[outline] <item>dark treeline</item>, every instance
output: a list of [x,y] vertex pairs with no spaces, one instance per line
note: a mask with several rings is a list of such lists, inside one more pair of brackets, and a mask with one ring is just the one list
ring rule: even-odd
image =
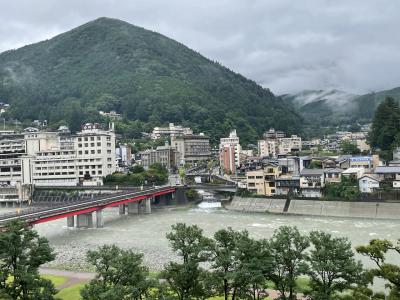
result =
[[[283,226],[276,230],[271,238],[258,240],[250,237],[248,231],[236,231],[230,228],[218,230],[212,238],[206,237],[198,226],[179,223],[172,226],[172,231],[166,235],[172,250],[177,254],[178,259],[166,263],[163,270],[156,275],[150,273],[148,268],[143,264],[143,255],[129,250],[121,249],[114,245],[106,245],[87,253],[87,260],[96,269],[96,277],[80,291],[83,300],[106,299],[162,299],[166,300],[211,299],[268,299],[268,289],[279,293],[279,299],[297,299],[300,291],[303,298],[315,300],[346,299],[400,299],[400,266],[387,263],[385,259],[388,252],[400,253],[400,246],[385,240],[373,240],[367,245],[358,247],[357,252],[370,258],[377,266],[373,269],[364,269],[360,261],[356,260],[348,239],[334,236],[320,231],[313,231],[306,235],[301,234],[296,227]],[[8,231],[0,234],[0,299],[55,299],[56,290],[51,282],[40,278],[38,271],[39,266],[54,259],[54,255],[46,239],[38,237],[37,233],[19,223],[10,223]],[[368,287],[376,277],[386,280],[389,295],[374,292]],[[299,287],[299,277],[306,278],[307,286]]]

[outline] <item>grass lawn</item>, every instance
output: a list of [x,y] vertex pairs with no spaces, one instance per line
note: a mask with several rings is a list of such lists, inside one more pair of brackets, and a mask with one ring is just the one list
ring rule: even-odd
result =
[[80,295],[80,291],[84,286],[86,284],[78,284],[71,286],[61,290],[60,292],[56,294],[56,298],[57,297],[63,300],[77,300],[81,299]]
[[42,278],[47,279],[52,281],[56,288],[59,286],[60,286],[66,282],[67,282],[68,278],[66,277],[54,275],[41,275]]

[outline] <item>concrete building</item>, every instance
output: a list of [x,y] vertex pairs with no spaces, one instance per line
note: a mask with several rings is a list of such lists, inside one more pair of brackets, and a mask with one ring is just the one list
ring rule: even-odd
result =
[[196,163],[200,161],[208,160],[211,156],[211,152],[210,147],[209,138],[203,134],[197,134],[199,135],[191,134],[187,134],[189,135],[171,136],[171,146],[176,149],[179,153],[180,157],[180,165],[183,165],[187,163]]
[[251,192],[255,193],[258,195],[271,196],[276,194],[276,180],[279,176],[281,172],[279,165],[275,164],[269,164],[263,169],[252,171],[248,171],[246,174],[246,183],[247,189]]
[[166,136],[168,137],[182,135],[192,135],[193,131],[189,128],[180,126],[181,125],[174,125],[174,123],[169,123],[169,127],[155,127],[152,132],[151,134],[151,138],[153,139],[157,139]]
[[263,139],[258,141],[258,152],[260,156],[276,157],[279,155],[285,155],[291,152],[297,152],[301,151],[302,147],[302,142],[301,138],[296,135],[292,135],[291,137],[285,137],[285,134],[282,132],[276,131],[273,129],[271,129],[263,135]]
[[321,169],[303,169],[300,173],[300,190],[302,195],[306,197],[317,198],[321,197],[322,195],[321,189],[323,188],[325,184],[324,177],[324,171]]
[[25,145],[24,134],[20,133],[16,133],[12,131],[1,131],[0,134],[0,185],[5,186],[10,186],[15,187],[16,183],[21,181],[21,156],[25,154]]
[[116,148],[116,156],[118,163],[119,166],[122,167],[130,166],[132,163],[132,155],[131,148],[129,145],[125,144],[120,144],[119,147]]
[[229,137],[220,139],[220,143],[219,147],[220,153],[220,165],[224,172],[229,173],[235,173],[236,168],[240,167],[240,159],[241,147],[240,142],[235,129],[230,132]]
[[64,132],[36,132],[34,131],[25,133],[25,152],[21,159],[22,177],[21,181],[23,185],[62,186],[75,186],[79,184],[88,185],[102,185],[102,178],[116,171],[115,134],[112,125],[109,130],[102,130],[98,124],[87,123],[82,126],[82,130],[73,136],[69,135]]
[[176,169],[179,165],[180,159],[180,155],[178,151],[167,143],[165,146],[159,146],[155,149],[149,149],[141,152],[141,164],[146,170],[150,166],[155,163],[159,163],[168,169]]
[[87,123],[82,126],[82,130],[76,134],[74,142],[74,147],[76,150],[79,182],[87,181],[91,181],[91,184],[100,185],[102,184],[102,178],[115,172],[116,170],[115,134],[112,123],[109,130],[102,130],[98,124]]

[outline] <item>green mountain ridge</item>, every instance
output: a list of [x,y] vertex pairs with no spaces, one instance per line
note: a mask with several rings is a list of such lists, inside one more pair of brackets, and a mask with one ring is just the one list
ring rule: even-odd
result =
[[157,126],[172,122],[179,123],[210,135],[214,142],[222,136],[227,135],[230,129],[236,128],[243,143],[254,142],[267,128],[272,127],[292,133],[299,133],[301,129],[302,119],[289,100],[274,96],[269,90],[205,57],[183,45],[162,35],[119,20],[107,18],[99,18],[51,39],[0,54],[0,99],[11,103],[7,117],[23,120],[46,119],[54,126],[66,123],[73,130],[77,130],[82,122],[91,121],[101,121],[98,110],[109,111],[114,110],[122,114],[126,121],[117,123],[117,129],[128,138],[139,137],[141,132],[151,130],[153,126]]
[[362,95],[356,95],[337,90],[322,90],[312,91],[314,90],[303,91],[296,94],[281,95],[286,100],[292,102],[298,112],[306,122],[306,131],[317,131],[321,126],[328,127],[332,127],[346,125],[353,125],[358,123],[362,124],[371,122],[377,107],[385,98],[389,96],[400,102],[400,86],[393,89],[370,93]]

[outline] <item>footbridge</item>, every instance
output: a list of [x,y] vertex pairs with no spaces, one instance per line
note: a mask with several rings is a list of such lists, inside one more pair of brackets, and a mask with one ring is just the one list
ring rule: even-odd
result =
[[[102,211],[107,208],[118,206],[120,215],[127,213],[130,214],[151,213],[151,205],[154,201],[155,197],[170,194],[175,198],[176,187],[168,186],[161,186],[159,187],[154,187],[141,190],[126,190],[109,195],[101,195],[79,201],[65,202],[61,202],[49,207],[34,206],[22,209],[18,212],[5,214],[0,215],[0,229],[4,228],[8,221],[19,220],[26,222],[28,226],[51,221],[63,218],[67,218],[67,225],[70,227],[103,227],[104,224]],[[95,219],[93,222],[93,214],[95,214]]]

